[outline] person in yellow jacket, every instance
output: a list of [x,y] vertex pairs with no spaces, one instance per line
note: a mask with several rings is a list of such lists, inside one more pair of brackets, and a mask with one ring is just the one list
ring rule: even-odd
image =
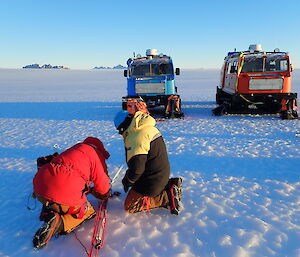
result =
[[159,130],[155,127],[156,123],[155,119],[148,114],[138,111],[134,115],[126,111],[121,111],[116,114],[114,121],[115,126],[123,137],[125,146],[126,156],[126,160],[128,168],[122,182],[124,187],[124,191],[128,193],[124,205],[125,210],[131,213],[134,213],[157,208],[169,208],[172,214],[178,215],[182,208],[181,200],[182,194],[182,178],[173,178],[169,179],[170,173],[170,166],[165,143]]

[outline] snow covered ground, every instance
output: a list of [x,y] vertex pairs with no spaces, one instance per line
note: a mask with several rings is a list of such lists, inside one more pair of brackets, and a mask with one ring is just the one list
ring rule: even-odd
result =
[[[160,122],[156,124],[163,134],[167,144],[172,171],[172,176],[182,176],[184,180],[184,211],[178,216],[171,216],[167,210],[155,210],[151,214],[145,213],[130,215],[123,210],[124,195],[120,176],[113,188],[122,192],[121,197],[109,200],[106,244],[98,256],[113,257],[157,257],[164,256],[191,257],[195,256],[208,257],[256,257],[275,256],[300,257],[300,127],[299,120],[284,121],[274,116],[234,116],[215,117],[210,114],[214,104],[215,88],[219,82],[219,70],[183,70],[177,81],[178,88],[183,99],[183,108],[186,116],[184,120]],[[35,161],[37,157],[52,153],[59,147],[62,151],[88,136],[100,137],[111,154],[108,164],[112,176],[124,162],[124,156],[122,138],[117,134],[112,122],[114,115],[121,108],[120,99],[126,92],[126,81],[121,70],[92,70],[88,71],[62,70],[16,70],[0,69],[0,256],[70,256],[74,257],[86,255],[83,248],[76,239],[74,233],[51,240],[47,247],[39,251],[32,250],[32,236],[41,224],[38,219],[40,204],[32,211],[27,210],[26,205],[32,190],[31,181],[35,173]],[[78,237],[88,248],[93,229],[93,221],[89,221],[77,230]],[[295,70],[292,91],[300,93],[300,70]],[[97,199],[90,197],[92,204],[97,207]],[[29,200],[29,205],[33,208],[36,202]]]

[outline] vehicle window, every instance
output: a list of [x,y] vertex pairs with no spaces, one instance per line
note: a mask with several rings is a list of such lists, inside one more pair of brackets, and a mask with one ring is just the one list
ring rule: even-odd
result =
[[288,59],[286,58],[281,57],[275,58],[274,57],[270,58],[264,58],[245,58],[244,61],[243,67],[241,72],[243,73],[254,72],[273,72],[288,71]]
[[228,64],[227,73],[228,74],[236,73],[237,69],[237,62],[235,61],[233,62],[231,62]]
[[227,74],[230,74],[231,66],[232,68],[232,63],[228,63],[227,72]]
[[266,59],[266,63],[265,70],[268,71],[287,71],[288,69],[288,60],[289,59],[280,57],[281,58],[268,58]]
[[136,63],[132,65],[130,69],[130,75],[133,76],[151,76],[168,75],[172,75],[173,73],[173,65],[170,63]]
[[146,74],[150,74],[150,65],[148,64],[133,64],[130,69],[130,75],[133,76],[145,76]]
[[246,58],[245,57],[244,62],[241,73],[258,72],[263,72],[263,58]]

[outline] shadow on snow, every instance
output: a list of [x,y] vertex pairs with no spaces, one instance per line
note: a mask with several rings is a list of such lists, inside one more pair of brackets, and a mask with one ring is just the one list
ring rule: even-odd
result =
[[33,119],[56,120],[111,120],[114,115],[117,111],[121,109],[121,103],[113,102],[62,102],[50,102],[46,103],[0,103],[0,118],[12,118]]

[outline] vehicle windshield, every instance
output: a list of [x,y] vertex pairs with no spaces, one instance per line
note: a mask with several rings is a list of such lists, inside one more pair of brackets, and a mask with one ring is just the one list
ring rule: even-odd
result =
[[171,63],[133,63],[130,69],[130,76],[152,76],[169,75],[173,75],[173,67]]
[[283,72],[288,71],[288,58],[280,57],[270,57],[266,58],[245,58],[241,73],[258,72]]

